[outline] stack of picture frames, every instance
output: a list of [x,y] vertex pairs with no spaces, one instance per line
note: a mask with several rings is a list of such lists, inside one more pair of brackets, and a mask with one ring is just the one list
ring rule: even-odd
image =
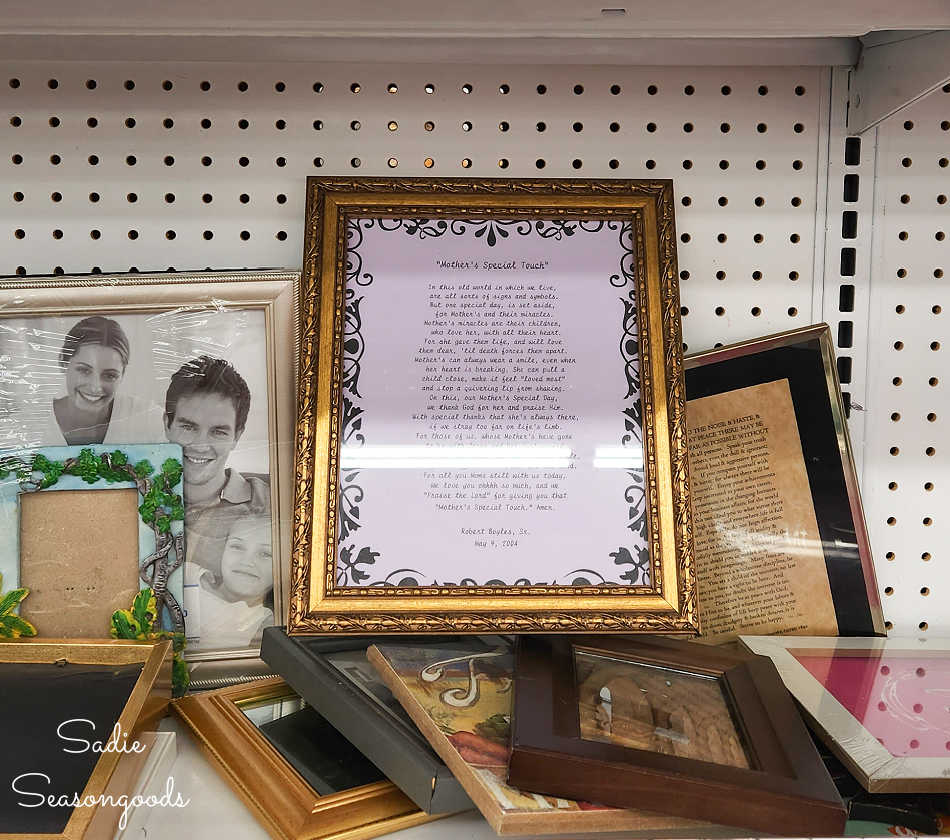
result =
[[672,182],[311,178],[308,182],[303,271],[292,577],[287,627],[266,630],[262,657],[426,812],[441,814],[473,802],[499,834],[624,830],[643,834],[841,833],[847,813],[772,663],[723,644],[746,632],[880,635],[883,624],[828,328],[823,325],[683,359]]
[[40,637],[109,638],[114,611],[128,609],[141,588],[150,587],[156,598],[154,629],[187,635],[187,654],[195,687],[265,672],[259,653],[263,628],[284,620],[289,578],[295,371],[297,342],[296,271],[138,274],[0,280],[4,303],[0,316],[0,562],[4,589],[27,588],[18,613]]

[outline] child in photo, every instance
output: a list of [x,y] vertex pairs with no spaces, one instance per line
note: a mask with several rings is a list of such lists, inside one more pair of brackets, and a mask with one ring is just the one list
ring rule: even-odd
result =
[[273,579],[271,522],[268,516],[252,515],[234,520],[230,525],[222,554],[220,576],[205,568],[199,578],[199,607],[200,623],[198,649],[245,648],[260,646],[263,628],[273,624]]

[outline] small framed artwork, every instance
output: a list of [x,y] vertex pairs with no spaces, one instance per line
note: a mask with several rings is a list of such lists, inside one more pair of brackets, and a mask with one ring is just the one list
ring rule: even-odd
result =
[[769,637],[741,636],[741,642],[751,651],[771,658],[789,691],[799,703],[811,728],[868,792],[875,793],[950,793],[950,648],[950,638],[877,638]]
[[3,727],[3,761],[0,770],[0,839],[9,840],[37,837],[71,840],[106,840],[112,836],[123,809],[108,807],[129,794],[123,759],[142,753],[148,746],[136,740],[140,731],[154,726],[154,721],[165,713],[170,695],[172,642],[164,641],[152,643],[106,640],[20,639],[0,642],[0,678],[4,717],[9,723]]
[[182,449],[185,547],[183,609],[185,613],[189,660],[205,663],[196,671],[197,682],[219,669],[244,673],[258,655],[262,630],[285,612],[289,571],[296,330],[295,287],[298,273],[272,271],[141,274],[11,279],[0,281],[5,304],[0,315],[0,453],[45,446],[120,447],[136,444],[173,443]]
[[664,638],[578,637],[525,637],[519,640],[515,671],[515,699],[508,781],[521,789],[630,807],[648,802],[654,810],[764,832],[777,827],[794,836],[834,836],[843,833],[847,812],[783,683],[769,660]]
[[639,810],[648,800],[640,800],[638,810],[613,807],[582,797],[547,796],[536,790],[507,783],[507,769],[512,746],[513,696],[517,676],[511,642],[504,637],[466,637],[454,639],[434,638],[421,642],[382,638],[368,650],[367,657],[382,679],[471,798],[493,830],[500,835],[555,835],[624,832],[623,837],[688,837],[735,836],[734,832],[696,818],[660,814],[650,801],[650,810]]
[[704,635],[709,641],[732,641],[739,633],[864,636],[884,634],[884,622],[850,444],[830,329],[823,323],[686,357],[686,375],[695,559]]
[[301,291],[302,333],[295,512],[294,583],[287,630],[292,634],[618,631],[693,634],[696,630],[672,183],[668,181],[602,181],[309,178]]
[[341,836],[361,840],[397,831],[434,819],[420,810],[365,757],[279,678],[272,677],[188,696],[173,702],[173,708],[209,759],[275,840],[310,840]]
[[29,588],[30,594],[20,605],[20,616],[32,623],[43,637],[80,638],[108,637],[112,612],[127,608],[142,587],[152,588],[162,628],[184,633],[183,568],[184,563],[182,480],[182,449],[178,444],[48,447],[0,455],[0,573],[8,586]]

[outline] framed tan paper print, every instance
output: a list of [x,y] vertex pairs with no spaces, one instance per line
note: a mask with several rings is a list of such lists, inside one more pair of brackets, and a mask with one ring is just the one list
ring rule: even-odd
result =
[[591,631],[693,633],[697,630],[685,440],[685,412],[672,185],[669,181],[527,181],[310,178],[308,184],[304,269],[301,281],[301,345],[292,595],[288,623],[290,634],[331,633]]

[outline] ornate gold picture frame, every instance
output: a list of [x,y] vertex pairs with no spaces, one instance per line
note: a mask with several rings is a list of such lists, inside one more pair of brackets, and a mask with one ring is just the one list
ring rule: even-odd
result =
[[309,178],[301,293],[301,336],[290,633],[505,632],[635,632],[694,633],[697,629],[685,436],[685,407],[672,182],[666,181],[602,181]]
[[[390,781],[378,778],[380,773],[311,708],[280,678],[274,677],[192,695],[173,702],[173,709],[190,730],[203,752],[275,840],[309,840],[344,836],[349,840],[363,840],[436,819],[424,813]],[[362,775],[378,777],[372,782],[353,785],[346,783]],[[333,752],[343,746],[345,754]]]

